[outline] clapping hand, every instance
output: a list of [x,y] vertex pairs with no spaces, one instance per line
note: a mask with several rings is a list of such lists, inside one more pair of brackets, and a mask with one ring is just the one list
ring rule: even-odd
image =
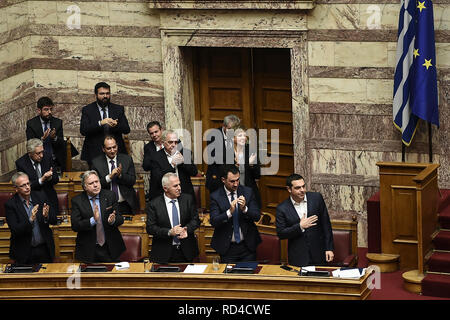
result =
[[109,215],[108,219],[108,223],[111,225],[114,224],[116,216],[116,214],[115,210]]
[[43,174],[41,178],[43,182],[44,181],[51,179],[51,178],[53,174],[52,166],[48,171]]
[[45,203],[44,203],[43,207],[43,211],[42,213],[44,217],[44,218],[48,218],[49,212],[49,205]]

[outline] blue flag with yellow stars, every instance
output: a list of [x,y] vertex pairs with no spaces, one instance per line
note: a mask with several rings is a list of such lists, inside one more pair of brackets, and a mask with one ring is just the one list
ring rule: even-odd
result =
[[402,140],[405,145],[410,145],[417,128],[419,118],[434,124],[439,127],[439,119],[437,86],[433,10],[432,0],[402,0],[399,18],[397,53],[397,64],[395,68],[393,110],[394,125],[402,132]]

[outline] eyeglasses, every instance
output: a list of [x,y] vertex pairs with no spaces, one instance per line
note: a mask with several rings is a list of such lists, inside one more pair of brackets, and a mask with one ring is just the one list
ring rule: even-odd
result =
[[23,188],[31,186],[30,185],[29,181],[28,183],[25,183],[21,185],[15,187],[19,188]]
[[178,144],[178,141],[167,141],[168,144]]

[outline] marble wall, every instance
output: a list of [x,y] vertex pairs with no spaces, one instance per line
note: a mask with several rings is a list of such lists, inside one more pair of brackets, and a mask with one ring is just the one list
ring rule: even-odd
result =
[[[132,131],[130,137],[133,156],[139,173],[143,146],[148,137],[144,126],[151,120],[158,120],[170,127],[191,129],[195,110],[192,87],[189,50],[184,49],[194,46],[249,47],[278,47],[291,49],[292,81],[292,99],[296,170],[307,177],[310,188],[323,193],[332,218],[349,218],[356,216],[359,223],[359,246],[367,246],[366,200],[379,189],[377,161],[401,161],[400,133],[392,126],[392,94],[399,4],[397,0],[372,1],[368,0],[266,1],[152,1],[148,0],[56,1],[41,1],[5,0],[0,3],[0,176],[7,179],[14,169],[14,161],[24,153],[25,121],[35,114],[35,102],[43,95],[49,95],[56,104],[55,115],[63,119],[65,133],[80,150],[83,138],[79,132],[80,111],[82,106],[93,101],[93,87],[97,81],[107,81],[112,87],[112,101],[124,105]],[[441,188],[450,188],[448,128],[450,87],[450,3],[446,0],[434,0],[441,128],[433,130],[433,162],[440,163],[439,184]],[[428,162],[427,129],[422,123],[406,156],[408,162]]]

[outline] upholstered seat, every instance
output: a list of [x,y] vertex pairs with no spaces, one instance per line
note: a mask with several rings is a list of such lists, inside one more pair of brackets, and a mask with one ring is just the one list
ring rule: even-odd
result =
[[66,191],[65,193],[57,193],[58,202],[59,210],[58,215],[67,214],[69,214],[69,195]]
[[260,235],[262,240],[262,242],[258,245],[256,254],[258,263],[263,264],[281,264],[280,259],[281,250],[280,247],[280,240],[277,235],[274,235],[261,233]]
[[357,256],[352,251],[352,235],[351,230],[333,230],[334,251],[334,259],[329,265],[335,266],[348,267],[352,267],[356,265],[357,261]]
[[14,192],[9,192],[5,191],[7,192],[0,192],[0,217],[5,217],[5,210],[4,206],[7,201],[14,195]]
[[120,261],[137,262],[142,260],[143,258],[141,254],[142,244],[142,240],[140,236],[139,235],[131,234],[122,234],[122,237],[124,241],[126,247],[126,251],[122,253],[120,257]]

